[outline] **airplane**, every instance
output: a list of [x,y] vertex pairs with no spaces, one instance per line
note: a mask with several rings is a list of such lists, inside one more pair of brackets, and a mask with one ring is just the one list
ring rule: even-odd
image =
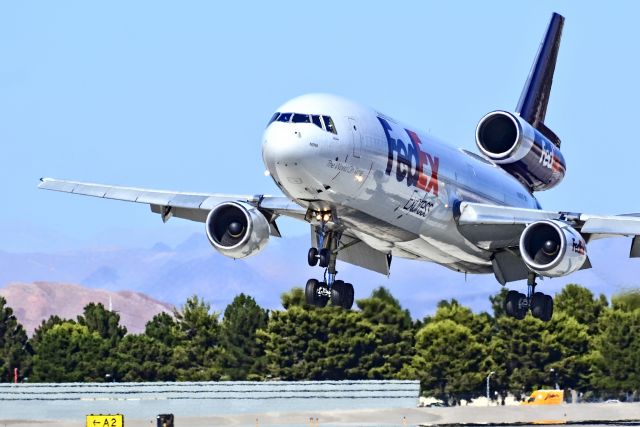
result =
[[173,216],[203,223],[209,243],[221,254],[235,259],[253,256],[264,248],[271,236],[282,237],[276,222],[282,215],[310,223],[312,244],[307,254],[307,263],[324,269],[323,279],[308,279],[305,288],[305,303],[322,308],[329,303],[350,310],[354,300],[354,285],[337,278],[337,261],[345,262],[389,276],[393,257],[433,262],[465,274],[493,274],[500,284],[527,279],[527,294],[512,290],[507,293],[504,309],[509,316],[522,320],[529,311],[536,318],[549,322],[553,313],[553,297],[536,291],[537,278],[565,276],[591,266],[586,244],[596,239],[615,236],[633,237],[630,257],[640,257],[640,214],[601,216],[569,211],[544,211],[533,193],[553,188],[563,180],[566,170],[560,139],[544,122],[564,24],[564,16],[553,13],[515,111],[494,110],[480,119],[475,134],[478,153],[458,149],[374,109],[331,94],[310,94],[296,97],[278,108],[269,121],[262,139],[262,155],[268,174],[285,195],[234,195],[174,192],[42,178],[38,188],[146,204],[166,222]]

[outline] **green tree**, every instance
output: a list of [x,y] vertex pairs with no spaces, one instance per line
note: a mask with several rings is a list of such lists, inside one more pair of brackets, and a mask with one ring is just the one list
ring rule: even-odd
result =
[[19,369],[19,374],[23,377],[29,375],[30,362],[31,358],[31,350],[26,333],[23,327],[17,320],[11,308],[7,306],[7,302],[5,298],[0,295],[0,382],[12,382],[14,379],[14,368]]
[[433,321],[451,320],[458,324],[468,327],[475,336],[478,342],[487,344],[491,337],[492,320],[490,315],[484,312],[477,314],[473,313],[471,308],[461,306],[457,300],[453,299],[449,301],[443,300],[438,303],[436,312],[433,317],[427,316],[423,322],[425,325]]
[[119,342],[115,358],[115,365],[114,374],[116,379],[120,381],[176,381],[176,372],[171,363],[172,359],[172,349],[160,341],[156,339],[143,334],[138,335],[127,335]]
[[589,326],[580,322],[575,318],[564,312],[560,312],[555,314],[552,320],[546,324],[546,331],[541,335],[545,345],[549,350],[545,366],[543,368],[548,374],[547,384],[557,384],[563,389],[573,389],[586,392],[590,387],[591,377],[591,369],[590,365],[592,360]]
[[496,317],[490,334],[489,371],[497,372],[492,378],[493,387],[503,397],[510,392],[517,396],[525,395],[535,388],[553,386],[557,382],[561,387],[582,390],[587,390],[591,381],[593,355],[590,338],[598,332],[598,320],[607,304],[606,299],[601,295],[597,300],[589,290],[578,285],[571,284],[566,286],[556,297],[555,312],[553,319],[546,324],[528,315],[522,322],[504,315],[503,306],[506,295],[506,289],[490,298]]
[[252,297],[240,294],[226,307],[220,331],[221,351],[219,361],[224,374],[223,378],[234,380],[246,380],[250,374],[256,375],[263,364],[264,352],[257,342],[256,337],[256,330],[265,328],[268,320],[268,312],[260,307]]
[[361,311],[362,320],[360,320],[357,330],[367,331],[371,330],[374,346],[371,352],[362,356],[359,363],[366,372],[366,377],[372,379],[386,379],[397,378],[405,365],[410,363],[413,352],[414,332],[411,316],[408,310],[403,310],[398,300],[394,298],[386,288],[382,287],[374,290],[369,298],[358,300],[357,304]]
[[423,394],[444,400],[456,405],[461,399],[469,399],[483,394],[483,380],[484,376],[483,363],[485,352],[484,346],[479,343],[469,327],[457,323],[449,319],[431,321],[418,331],[416,339],[416,353],[413,357],[412,364],[402,371],[405,376],[420,379]]
[[605,296],[603,295],[596,299],[590,290],[582,286],[575,284],[569,284],[564,287],[560,293],[555,296],[554,302],[555,312],[563,312],[570,316],[574,317],[579,323],[585,325],[589,328],[589,332],[594,335],[597,334],[598,319],[608,304]]
[[145,324],[145,335],[158,341],[170,348],[175,347],[179,342],[181,338],[181,333],[179,329],[179,326],[174,317],[170,313],[162,312],[157,314],[149,321]]
[[33,358],[33,379],[37,382],[77,382],[90,381],[100,382],[105,380],[105,375],[111,373],[107,363],[110,349],[109,342],[101,337],[97,331],[90,332],[87,326],[70,321],[55,325],[43,333],[35,349],[35,354]]
[[176,367],[178,380],[196,381],[201,380],[216,380],[220,378],[220,370],[216,362],[219,354],[219,327],[218,314],[211,311],[210,305],[195,295],[188,299],[180,311],[174,313],[178,327],[178,343],[173,352],[172,363]]
[[100,337],[109,341],[111,345],[115,347],[120,340],[127,334],[127,328],[119,325],[120,317],[118,313],[106,309],[102,303],[94,303],[92,302],[84,307],[83,315],[77,317],[78,324],[86,326],[90,332],[97,332]]
[[601,317],[600,325],[601,333],[595,344],[596,356],[594,361],[596,373],[593,377],[593,387],[609,393],[625,393],[638,392],[640,388],[640,310],[626,311],[618,309],[608,309]]
[[493,314],[493,318],[496,319],[503,316],[506,316],[505,307],[506,298],[509,291],[509,289],[503,286],[497,294],[490,296],[490,301],[492,308]]
[[281,296],[281,303],[284,309],[287,310],[291,307],[295,306],[302,307],[311,307],[306,305],[304,292],[302,288],[293,288],[288,292],[284,292]]
[[490,343],[489,359],[490,367],[487,371],[495,371],[492,381],[493,387],[504,399],[509,392],[518,397],[526,395],[533,389],[537,388],[541,385],[548,384],[548,374],[545,370],[550,350],[549,340],[544,340],[543,336],[546,332],[546,327],[544,322],[527,315],[522,321],[506,316],[499,317],[496,321],[496,329]]
[[37,347],[39,342],[40,342],[44,333],[50,329],[54,326],[68,321],[68,320],[63,319],[56,315],[52,315],[45,320],[43,319],[40,324],[35,330],[33,335],[30,340],[30,343],[33,348]]
[[612,308],[628,312],[640,309],[640,290],[634,289],[636,290],[628,290],[619,294],[615,295],[612,299]]
[[283,311],[272,311],[266,329],[257,331],[257,336],[265,351],[267,362],[267,376],[286,380],[298,380],[363,379],[367,378],[367,373],[360,362],[363,356],[374,351],[374,336],[367,322],[362,322],[362,313],[329,306],[321,309],[305,306],[300,295],[304,295],[300,289],[295,289],[282,295],[282,304],[288,308]]

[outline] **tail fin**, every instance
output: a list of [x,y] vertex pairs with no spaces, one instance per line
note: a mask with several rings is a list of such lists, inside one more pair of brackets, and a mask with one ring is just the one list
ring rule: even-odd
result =
[[564,17],[553,12],[547,31],[539,49],[516,109],[520,116],[543,134],[559,148],[560,144],[560,139],[555,133],[545,126],[544,122],[557,58],[558,54],[564,21]]

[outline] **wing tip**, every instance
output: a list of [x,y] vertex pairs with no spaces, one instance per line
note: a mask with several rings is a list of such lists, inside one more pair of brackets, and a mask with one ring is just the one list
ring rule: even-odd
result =
[[41,188],[48,183],[54,181],[54,179],[47,177],[41,177],[39,180],[38,187]]

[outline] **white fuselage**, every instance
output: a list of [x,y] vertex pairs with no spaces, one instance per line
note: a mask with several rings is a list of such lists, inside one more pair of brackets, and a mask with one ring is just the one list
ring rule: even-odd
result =
[[316,210],[332,209],[353,234],[375,249],[400,257],[433,261],[455,270],[473,273],[492,273],[490,253],[469,242],[459,233],[454,216],[456,204],[463,201],[539,209],[538,201],[513,177],[483,157],[450,146],[412,127],[400,123],[374,110],[337,96],[313,94],[296,98],[279,107],[276,113],[293,113],[271,122],[265,131],[262,145],[264,163],[276,183],[284,193],[302,206]]

